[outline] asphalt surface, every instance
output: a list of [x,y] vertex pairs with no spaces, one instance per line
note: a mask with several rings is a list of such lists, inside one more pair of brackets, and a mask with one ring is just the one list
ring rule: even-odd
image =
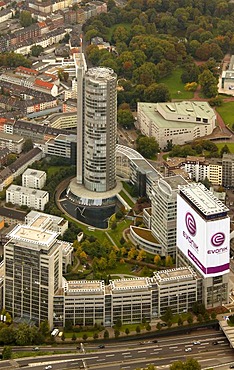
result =
[[[157,370],[161,370],[165,368],[169,368],[170,364],[177,360],[185,361],[187,358],[192,357],[198,360],[204,370],[209,367],[214,367],[219,370],[228,369],[230,364],[234,362],[234,350],[230,347],[228,342],[222,332],[208,329],[206,330],[201,330],[187,334],[176,336],[158,338],[158,344],[147,340],[141,343],[137,341],[124,343],[112,343],[106,344],[104,349],[99,349],[97,344],[92,345],[88,344],[84,347],[85,352],[77,351],[73,354],[64,354],[52,356],[45,356],[41,357],[16,360],[15,365],[24,369],[32,369],[40,370],[44,369],[49,365],[54,369],[77,369],[80,367],[98,370],[99,369],[117,370],[124,369],[134,370],[138,367],[145,367],[151,363],[157,366]],[[10,368],[9,366],[3,367],[3,362],[0,362],[0,368]],[[218,341],[218,345],[213,345],[213,341]],[[184,351],[188,348],[191,348],[190,352]],[[201,344],[193,344],[199,340]]]

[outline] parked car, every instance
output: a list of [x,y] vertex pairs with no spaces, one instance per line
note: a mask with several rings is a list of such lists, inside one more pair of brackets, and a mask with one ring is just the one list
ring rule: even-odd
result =
[[200,341],[194,341],[193,344],[195,345],[199,345],[200,343]]
[[191,352],[192,350],[192,348],[188,347],[189,348],[185,348],[185,352]]

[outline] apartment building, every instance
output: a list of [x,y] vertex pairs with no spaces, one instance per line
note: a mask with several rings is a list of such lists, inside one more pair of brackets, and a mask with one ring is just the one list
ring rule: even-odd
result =
[[46,173],[45,171],[35,170],[30,168],[26,168],[28,169],[23,173],[22,178],[22,186],[25,187],[33,188],[37,189],[41,189],[45,186],[46,180]]
[[25,206],[43,211],[45,207],[46,203],[48,203],[49,199],[49,193],[46,191],[33,189],[21,186],[11,184],[9,187],[6,191],[6,202],[9,203],[16,204],[20,206],[25,205]]
[[8,148],[10,152],[17,153],[15,154],[20,154],[22,151],[23,144],[25,139],[17,135],[13,135],[5,133],[6,132],[1,132],[0,139],[0,149]]

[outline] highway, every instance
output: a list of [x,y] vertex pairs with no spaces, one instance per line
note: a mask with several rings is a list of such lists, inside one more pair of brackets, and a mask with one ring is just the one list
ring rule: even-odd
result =
[[[177,360],[185,361],[188,357],[192,357],[198,360],[203,369],[213,367],[218,370],[228,369],[230,364],[234,362],[234,350],[230,348],[229,344],[222,332],[208,329],[209,330],[201,330],[192,333],[175,336],[157,338],[158,342],[154,343],[150,340],[144,340],[140,345],[140,336],[138,341],[130,341],[122,343],[113,343],[105,344],[105,349],[99,349],[97,344],[86,344],[83,351],[77,351],[73,354],[62,354],[15,360],[15,365],[24,369],[32,369],[40,370],[45,369],[46,366],[51,365],[53,369],[80,369],[78,368],[118,370],[122,369],[133,370],[139,367],[145,367],[151,363],[155,364],[158,370],[169,368],[170,364]],[[73,346],[59,346],[57,350],[72,350]],[[188,348],[192,348],[188,353],[184,350]],[[0,368],[4,368],[2,360],[0,364]],[[41,350],[49,350],[43,347],[40,347]],[[197,340],[201,344],[194,344]],[[14,369],[10,366],[5,368]],[[216,341],[217,345],[212,344]],[[52,350],[56,350],[55,346]]]

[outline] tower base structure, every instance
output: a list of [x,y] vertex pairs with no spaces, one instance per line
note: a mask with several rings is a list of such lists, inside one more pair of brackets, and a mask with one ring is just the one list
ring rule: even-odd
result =
[[117,181],[116,187],[111,190],[107,192],[95,192],[87,190],[83,185],[77,184],[76,178],[73,178],[70,183],[64,194],[63,192],[60,202],[61,206],[73,217],[85,224],[95,227],[103,229],[108,227],[108,221],[110,216],[116,212],[117,203],[117,199],[116,195],[121,191],[122,187],[122,183],[119,181]]

